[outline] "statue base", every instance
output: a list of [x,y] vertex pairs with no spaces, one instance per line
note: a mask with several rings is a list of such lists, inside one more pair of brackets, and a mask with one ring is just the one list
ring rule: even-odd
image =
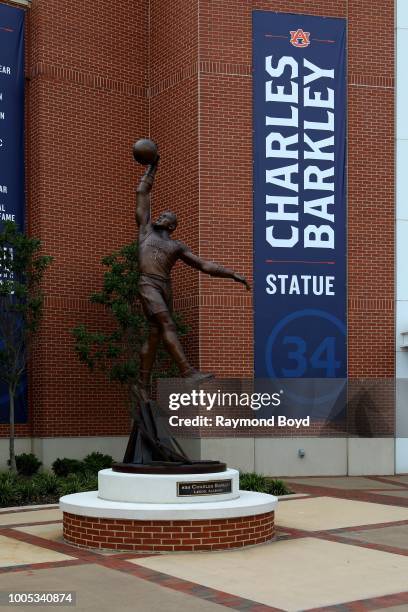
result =
[[160,461],[153,461],[147,464],[125,463],[113,463],[112,470],[116,472],[139,474],[197,474],[216,473],[223,472],[227,469],[226,464],[218,461],[194,461],[192,460],[187,463],[172,461],[168,462]]
[[66,542],[84,548],[94,548],[117,551],[152,552],[211,551],[239,548],[269,542],[275,535],[274,518],[277,498],[268,494],[239,490],[239,475],[237,470],[229,469],[217,474],[173,474],[121,473],[109,469],[98,472],[98,490],[67,495],[60,499],[60,507],[63,512],[63,535]]
[[169,504],[173,505],[209,502],[216,502],[227,501],[239,498],[239,472],[234,469],[227,469],[216,474],[199,474],[195,473],[171,474],[167,472],[162,474],[140,473],[124,473],[116,472],[111,469],[105,469],[98,472],[98,498],[108,501],[118,501],[131,503],[152,504]]
[[140,398],[123,462],[115,463],[111,469],[101,470],[98,474],[98,490],[66,495],[60,499],[60,507],[63,512],[63,536],[65,541],[80,547],[120,551],[133,551],[138,553],[224,550],[265,543],[273,539],[275,533],[274,516],[277,498],[268,494],[239,490],[239,472],[218,461],[196,461],[189,459],[170,430],[165,416],[161,416],[153,400]]
[[193,460],[188,457],[170,431],[166,417],[160,414],[159,408],[151,399],[145,400],[139,400],[137,412],[133,421],[132,429],[124,456],[123,461],[114,463],[112,467],[114,472],[119,472],[139,474],[197,474],[222,472],[226,470],[226,463],[214,460]]

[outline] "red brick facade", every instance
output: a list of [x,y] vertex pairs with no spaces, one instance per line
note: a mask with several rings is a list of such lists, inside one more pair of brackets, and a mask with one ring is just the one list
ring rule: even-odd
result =
[[264,543],[272,539],[274,535],[274,512],[235,518],[223,519],[156,521],[144,521],[87,517],[64,512],[63,519],[63,536],[66,541],[81,547],[121,550],[130,550],[139,552],[190,551],[207,551],[229,549]]
[[[134,238],[134,187],[139,175],[129,152],[134,139],[148,134],[160,144],[162,160],[154,193],[154,211],[168,206],[181,217],[177,235],[201,255],[252,276],[252,137],[251,10],[258,9],[348,18],[348,318],[349,376],[375,378],[394,376],[394,6],[393,0],[279,0],[272,2],[251,0],[203,0],[193,3],[186,0],[131,0],[91,2],[50,0],[34,0],[27,14],[27,201],[29,230],[43,240],[44,250],[55,258],[46,280],[47,301],[40,337],[31,363],[30,423],[18,427],[18,435],[35,436],[125,435],[130,423],[119,387],[106,383],[102,375],[91,376],[74,354],[70,329],[82,321],[97,328],[109,324],[100,309],[89,304],[88,295],[101,286],[101,257]],[[221,377],[251,377],[253,360],[252,296],[231,281],[204,277],[180,264],[175,271],[175,304],[192,328],[186,346],[194,364]],[[0,436],[7,436],[7,426],[0,426]],[[388,421],[394,420],[390,406]]]

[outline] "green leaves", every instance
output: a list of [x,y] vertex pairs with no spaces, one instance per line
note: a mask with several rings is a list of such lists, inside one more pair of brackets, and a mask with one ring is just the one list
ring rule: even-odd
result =
[[43,296],[41,289],[41,284],[45,271],[52,261],[52,257],[41,254],[41,243],[39,239],[31,237],[20,231],[16,223],[7,220],[3,225],[0,235],[0,380],[7,384],[10,389],[16,389],[22,374],[27,366],[27,351],[38,328],[42,314]]
[[14,450],[14,398],[22,376],[27,367],[29,348],[38,329],[42,313],[43,299],[41,284],[46,269],[52,261],[52,257],[41,254],[41,243],[39,239],[30,237],[20,230],[16,223],[7,220],[2,226],[0,233],[0,381],[8,386],[9,400],[10,428],[10,469],[15,472],[16,466]]
[[253,491],[271,494],[272,495],[286,495],[292,493],[282,480],[274,479],[265,476],[254,472],[249,473],[241,472],[239,478],[239,488],[242,490]]
[[[110,332],[90,331],[83,323],[72,330],[75,340],[75,350],[80,360],[93,370],[97,367],[105,372],[110,379],[129,385],[137,381],[139,369],[139,352],[148,332],[148,323],[140,307],[138,296],[139,271],[138,266],[138,242],[134,241],[102,259],[102,263],[106,269],[103,278],[102,290],[89,296],[91,303],[102,305],[111,314],[112,328]],[[163,348],[159,347],[155,376],[162,377],[176,375],[176,369],[169,361]],[[180,315],[174,316],[179,336],[187,334],[187,327],[182,322]]]

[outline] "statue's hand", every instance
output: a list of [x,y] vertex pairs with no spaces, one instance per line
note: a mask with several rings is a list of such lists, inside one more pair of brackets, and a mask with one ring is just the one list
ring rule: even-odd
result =
[[252,290],[251,289],[250,285],[244,276],[234,273],[234,280],[243,284],[248,291]]

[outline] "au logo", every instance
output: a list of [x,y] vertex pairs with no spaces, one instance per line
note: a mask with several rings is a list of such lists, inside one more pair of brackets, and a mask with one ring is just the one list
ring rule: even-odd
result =
[[304,30],[300,28],[295,31],[290,31],[291,36],[290,41],[291,44],[296,47],[307,47],[310,43],[309,36],[310,38],[310,32],[308,32],[302,31]]

